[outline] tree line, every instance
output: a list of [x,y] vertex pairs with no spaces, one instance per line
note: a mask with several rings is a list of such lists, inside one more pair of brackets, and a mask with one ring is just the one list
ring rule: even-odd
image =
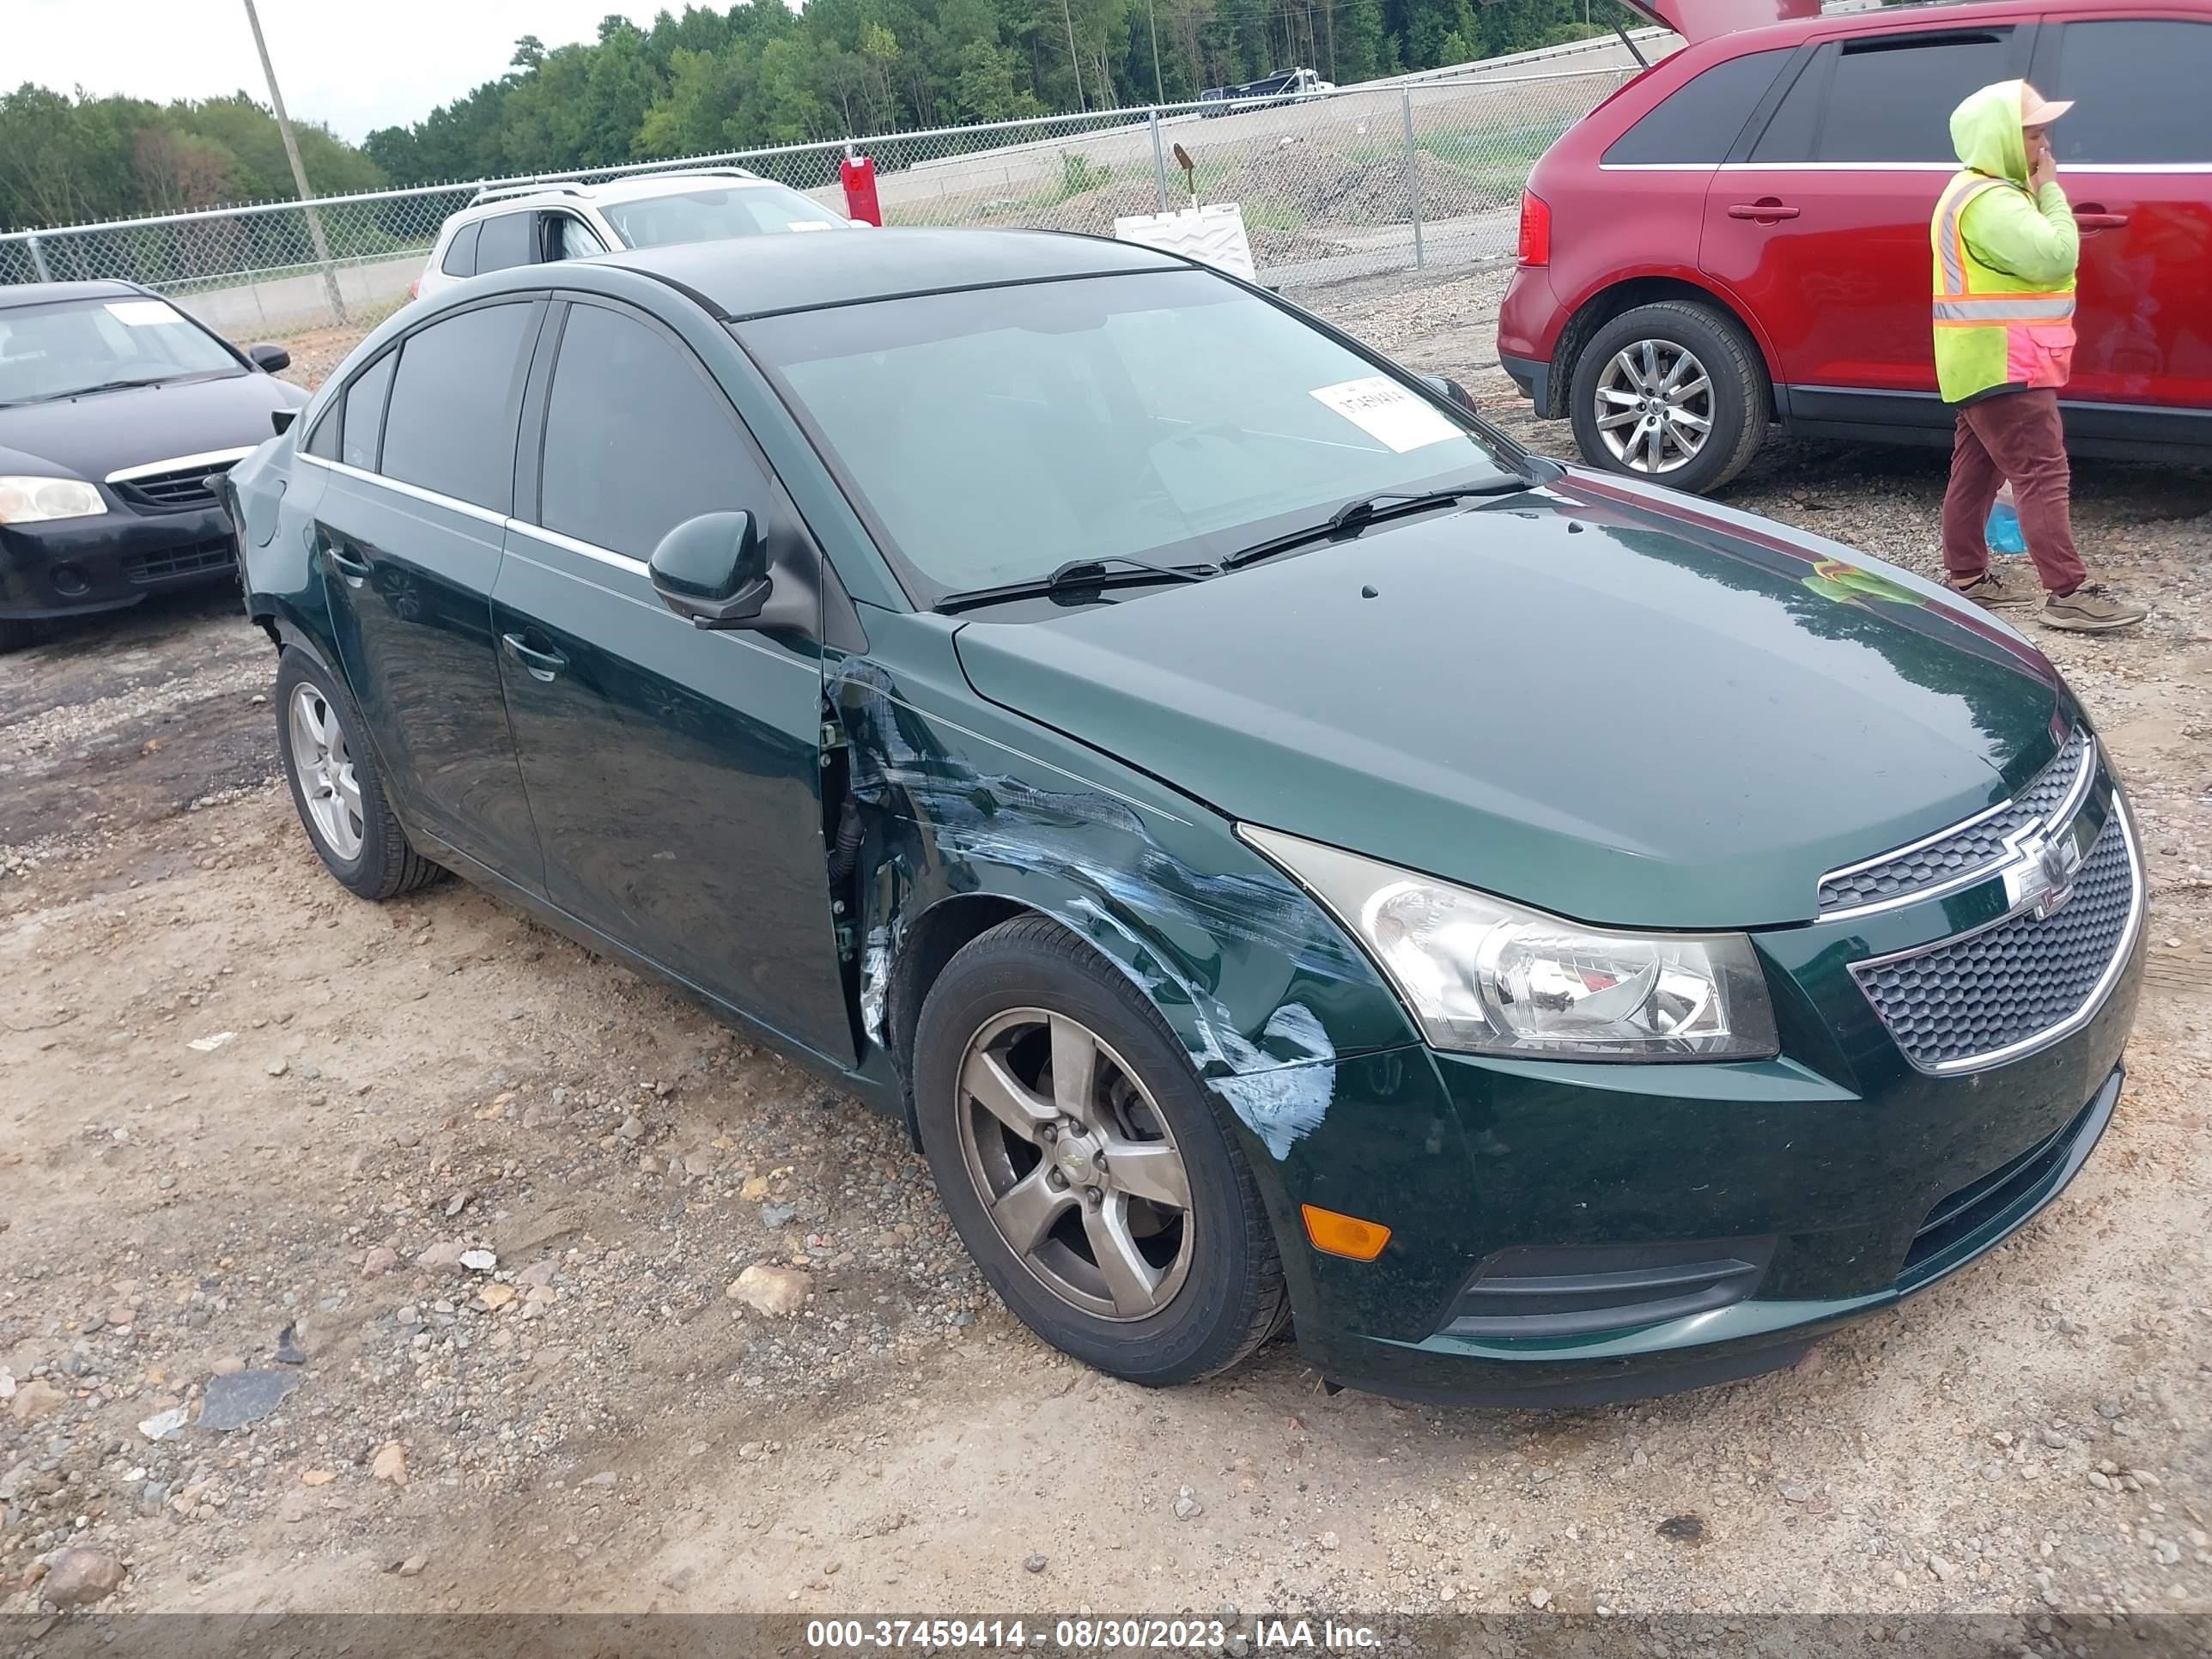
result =
[[[610,15],[590,41],[549,49],[533,35],[519,40],[507,72],[410,125],[378,129],[356,148],[309,120],[296,128],[311,189],[317,193],[580,168],[921,128],[1195,99],[1202,90],[1304,65],[1341,84],[1559,43],[1638,21],[1615,0],[809,0],[802,12],[779,0],[749,0],[725,9],[688,5],[643,28]],[[132,98],[70,96],[28,83],[0,98],[0,226],[15,228],[160,214],[290,196],[290,177],[270,113],[247,94],[163,106]]]

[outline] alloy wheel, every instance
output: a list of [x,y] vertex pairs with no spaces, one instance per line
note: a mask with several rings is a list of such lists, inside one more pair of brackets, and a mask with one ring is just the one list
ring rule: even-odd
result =
[[1631,343],[1614,354],[1600,374],[1595,393],[1595,426],[1613,459],[1628,471],[1656,476],[1674,472],[1696,459],[1710,436],[1715,416],[1713,384],[1701,361],[1681,344],[1663,338]]
[[1066,1305],[1095,1317],[1123,1322],[1146,1318],[1164,1310],[1185,1285],[1195,1242],[1189,1177],[1171,1131],[1150,1091],[1109,1045],[1079,1021],[1041,1009],[1023,1008],[995,1015],[971,1036],[959,1065],[957,1115],[963,1162],[991,1224],[1028,1273]]
[[301,684],[292,692],[287,722],[291,756],[302,799],[315,832],[334,856],[348,862],[360,856],[366,835],[360,787],[343,725],[336,708],[313,684]]

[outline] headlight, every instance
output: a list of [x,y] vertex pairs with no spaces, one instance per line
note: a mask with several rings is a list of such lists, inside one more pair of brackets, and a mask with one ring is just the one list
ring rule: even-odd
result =
[[1461,887],[1279,832],[1241,824],[1238,834],[1286,871],[1336,915],[1381,965],[1435,1048],[1468,1052],[1599,1060],[1670,1060],[1769,1058],[1779,1050],[1765,978],[1750,941],[1744,934],[1629,933],[1588,927]]
[[76,480],[38,476],[0,475],[0,523],[24,523],[102,514],[107,510],[105,501],[93,484]]

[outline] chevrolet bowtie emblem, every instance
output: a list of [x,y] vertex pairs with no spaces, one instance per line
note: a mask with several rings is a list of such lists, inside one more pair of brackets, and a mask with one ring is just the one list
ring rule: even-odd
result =
[[2056,913],[2071,898],[2083,858],[2071,825],[2050,836],[2035,830],[2015,844],[2015,860],[2003,872],[2009,909],[2029,909],[2040,921]]

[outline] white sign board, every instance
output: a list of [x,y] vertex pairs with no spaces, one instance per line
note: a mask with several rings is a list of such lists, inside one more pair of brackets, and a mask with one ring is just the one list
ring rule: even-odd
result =
[[1151,215],[1116,218],[1113,228],[1115,238],[1200,260],[1250,283],[1257,276],[1240,207],[1234,204],[1222,204]]

